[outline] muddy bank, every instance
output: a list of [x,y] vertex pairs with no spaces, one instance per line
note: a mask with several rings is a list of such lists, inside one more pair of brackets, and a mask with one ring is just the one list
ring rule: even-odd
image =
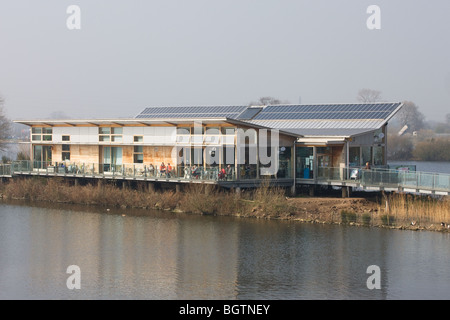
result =
[[[417,231],[422,230],[450,232],[450,225],[444,221],[425,219],[418,219],[418,216],[401,214],[394,209],[386,208],[386,204],[384,200],[373,198],[338,198],[316,197],[314,198],[288,198],[287,201],[297,208],[294,215],[285,216],[284,218],[303,222],[316,223],[346,224],[357,226],[386,227],[386,228]],[[444,199],[440,201],[448,201],[448,199]]]

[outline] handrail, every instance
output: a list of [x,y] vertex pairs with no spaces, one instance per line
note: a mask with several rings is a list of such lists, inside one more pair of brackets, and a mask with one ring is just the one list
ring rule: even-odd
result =
[[450,191],[450,174],[442,173],[414,171],[410,171],[394,169],[376,168],[370,169],[342,167],[318,167],[314,179],[319,182],[324,181],[356,182],[362,186],[371,187],[408,188],[441,191]]
[[[7,164],[0,164],[0,176],[11,176],[15,174],[28,174],[52,176],[75,176],[105,178],[132,178],[161,180],[206,181],[220,182],[221,181],[254,180],[258,178],[254,170],[246,172],[242,166],[237,168],[241,172],[236,172],[234,167],[229,171],[222,172],[220,166],[200,167],[186,166],[182,165],[172,166],[171,172],[161,172],[158,166],[146,163],[138,164],[127,164],[115,165],[100,163],[87,163],[66,161],[60,162],[47,162],[24,160],[17,160]],[[450,192],[450,174],[414,171],[407,171],[395,169],[377,168],[368,169],[345,167],[318,167],[313,174],[313,179],[303,179],[297,176],[296,181],[300,183],[306,181],[315,183],[332,182],[347,184],[352,181],[363,187],[406,188]],[[278,179],[275,175],[271,179]]]

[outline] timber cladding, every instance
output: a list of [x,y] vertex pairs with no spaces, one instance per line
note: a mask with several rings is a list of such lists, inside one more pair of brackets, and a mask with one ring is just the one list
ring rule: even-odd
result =
[[[160,165],[163,161],[166,165],[169,163],[176,166],[176,154],[172,154],[173,146],[143,146],[144,164]],[[93,145],[80,145],[70,144],[70,162],[87,163],[102,163],[101,153],[100,151],[103,146]],[[122,146],[123,153],[122,164],[134,164],[134,146]],[[62,145],[52,145],[52,158],[54,162],[62,162]]]
[[[167,165],[169,163],[172,165],[176,165],[176,158],[172,158],[172,151],[174,147],[170,146],[143,146],[143,154],[144,164],[148,164],[159,165],[163,162]],[[123,164],[134,164],[134,146],[123,146],[123,158],[122,160]],[[176,154],[173,155],[176,156]]]
[[[100,147],[97,145],[78,145],[72,144],[74,145],[70,145],[70,162],[89,163],[99,163],[100,157],[100,151],[99,153]],[[53,161],[58,162],[62,161],[62,145],[52,145],[52,157]]]
[[167,165],[169,163],[172,165],[176,165],[176,163],[177,159],[171,157],[174,156],[174,157],[177,155],[175,153],[172,155],[172,150],[175,148],[171,146],[156,146],[158,147],[150,146],[146,146],[143,148],[144,154],[144,163],[147,164],[160,165],[162,161],[163,162]]

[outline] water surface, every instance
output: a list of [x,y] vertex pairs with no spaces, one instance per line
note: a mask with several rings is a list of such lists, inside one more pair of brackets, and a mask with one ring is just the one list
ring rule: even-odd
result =
[[[309,224],[294,222],[206,216],[182,215],[167,212],[95,209],[75,206],[37,206],[29,204],[8,204],[0,202],[0,299],[270,299],[282,300],[303,299],[450,299],[450,235],[445,233],[404,231],[364,227]],[[78,265],[81,270],[81,290],[69,290],[65,284],[69,275],[65,272],[69,265]],[[381,290],[369,290],[365,282],[369,276],[366,271],[369,265],[378,265],[381,270]]]

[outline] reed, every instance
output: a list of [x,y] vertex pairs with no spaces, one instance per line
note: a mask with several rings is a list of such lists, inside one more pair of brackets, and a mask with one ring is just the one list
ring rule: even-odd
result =
[[296,209],[288,204],[282,189],[273,189],[268,186],[248,192],[244,192],[242,196],[232,192],[222,191],[213,186],[207,185],[188,185],[184,192],[175,192],[170,190],[160,191],[150,191],[140,187],[135,189],[129,188],[122,188],[113,182],[99,185],[82,185],[75,186],[70,184],[61,178],[49,178],[36,177],[28,179],[18,179],[12,180],[8,183],[0,185],[0,191],[5,198],[68,203],[114,207],[147,208],[169,210],[177,209],[186,212],[206,214],[249,216],[268,215],[272,216],[289,215]]
[[450,223],[450,202],[448,197],[440,197],[440,198],[428,196],[423,196],[407,194],[392,194],[388,196],[389,208],[389,213],[394,219],[396,221],[403,223],[409,223],[413,222],[421,224],[438,223],[444,222],[446,224]]

